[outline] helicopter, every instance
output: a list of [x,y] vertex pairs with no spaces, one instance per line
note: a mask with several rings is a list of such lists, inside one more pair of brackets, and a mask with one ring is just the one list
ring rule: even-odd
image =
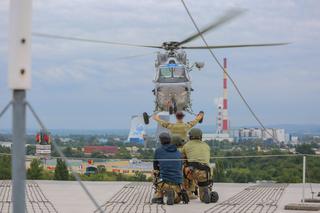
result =
[[[198,38],[202,35],[212,30],[217,28],[242,14],[244,10],[230,10],[222,16],[197,32],[180,41],[173,41],[163,42],[162,45],[146,45],[126,43],[106,41],[72,37],[40,33],[33,33],[33,35],[43,37],[57,39],[63,39],[86,42],[103,43],[103,44],[129,46],[134,47],[153,48],[165,50],[162,52],[158,52],[155,62],[155,76],[153,81],[154,87],[152,91],[155,97],[155,106],[153,114],[160,112],[168,112],[171,114],[181,111],[185,111],[191,114],[194,114],[192,109],[191,98],[191,93],[193,89],[191,86],[191,79],[189,74],[194,68],[201,69],[205,66],[203,62],[197,62],[190,64],[185,50],[204,49],[236,48],[245,47],[277,46],[289,44],[287,43],[271,43],[249,44],[223,45],[193,46],[186,46],[186,44]],[[143,115],[144,123],[148,125],[150,116],[144,111]]]
[[[153,80],[155,88],[152,91],[155,97],[155,111],[168,111],[170,115],[179,111],[186,111],[191,110],[191,100],[190,95],[193,90],[191,86],[191,81],[189,73],[193,68],[189,66],[186,53],[184,51],[178,52],[172,51],[168,53],[158,53],[157,58],[155,63],[156,69],[155,79]],[[196,62],[195,64],[200,70],[204,65],[204,63]]]

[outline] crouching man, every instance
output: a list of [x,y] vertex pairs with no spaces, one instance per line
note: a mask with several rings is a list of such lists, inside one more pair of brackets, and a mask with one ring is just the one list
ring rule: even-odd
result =
[[[217,192],[211,192],[212,186],[212,176],[210,170],[210,147],[204,142],[202,142],[202,131],[196,128],[192,128],[189,133],[189,141],[183,146],[182,151],[183,156],[188,160],[185,162],[184,171],[184,177],[191,181],[195,181],[196,184],[199,190],[200,200],[205,203],[216,202],[218,198]],[[191,193],[190,191],[195,189],[189,189],[189,193]]]
[[181,186],[183,178],[182,169],[181,153],[177,149],[176,145],[171,144],[171,136],[167,133],[160,133],[159,137],[161,145],[155,152],[154,161],[153,165],[155,173],[154,173],[156,177],[154,183],[156,189],[154,197],[151,202],[154,203],[163,204],[163,199],[166,195],[168,205],[172,205],[175,203],[180,203],[181,199]]

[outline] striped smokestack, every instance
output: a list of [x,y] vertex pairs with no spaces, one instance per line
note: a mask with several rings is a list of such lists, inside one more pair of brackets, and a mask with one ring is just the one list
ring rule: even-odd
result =
[[224,67],[223,84],[223,105],[222,120],[223,118],[222,131],[224,133],[228,133],[229,129],[228,109],[228,101],[227,97],[228,93],[227,86],[227,60],[228,59],[224,58]]

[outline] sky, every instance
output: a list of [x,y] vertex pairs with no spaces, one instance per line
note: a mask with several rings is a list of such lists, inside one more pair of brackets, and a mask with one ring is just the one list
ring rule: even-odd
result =
[[[320,82],[319,58],[320,40],[320,1],[316,0],[258,0],[254,1],[250,0],[207,0],[197,1],[185,0],[198,25],[202,27],[221,16],[231,9],[246,9],[246,14],[205,35],[206,40],[213,45],[224,44],[284,42],[292,42],[286,46],[213,50],[222,63],[224,57],[228,58],[229,73],[234,79],[249,103],[264,124],[320,124]],[[151,113],[154,109],[153,80],[155,72],[154,62],[156,55],[154,49],[137,48],[56,40],[33,37],[32,44],[32,89],[28,91],[27,97],[48,128],[57,129],[122,129],[129,128],[131,116],[147,111]],[[196,31],[180,0],[62,0],[33,0],[33,32],[37,32],[102,40],[143,44],[159,45],[164,41],[180,41]],[[216,122],[216,113],[214,99],[222,95],[222,71],[212,59],[207,50],[191,50],[187,52],[190,62],[200,61],[205,62],[205,67],[200,71],[196,70],[190,73],[194,90],[192,97],[193,110],[197,112],[202,110],[206,113],[203,125],[211,125],[215,130]],[[8,88],[7,81],[8,30],[9,0],[0,0],[0,108],[10,101],[12,93]],[[241,100],[233,87],[229,83],[229,113],[231,126],[258,125]],[[0,119],[0,128],[9,128],[11,124],[11,112]],[[38,128],[30,113],[28,113],[28,128]],[[202,41],[198,39],[189,45],[203,45]],[[145,54],[145,56],[128,59],[122,57]]]

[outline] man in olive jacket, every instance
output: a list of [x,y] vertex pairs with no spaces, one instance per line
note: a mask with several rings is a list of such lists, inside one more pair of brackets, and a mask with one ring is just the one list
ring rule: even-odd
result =
[[[195,181],[199,189],[200,200],[205,203],[210,203],[210,195],[209,186],[211,185],[212,181],[211,173],[210,168],[210,148],[207,143],[201,141],[202,139],[202,130],[195,128],[190,130],[189,135],[189,141],[183,146],[182,151],[183,156],[187,159],[186,164],[184,168],[184,175],[187,179]],[[189,189],[190,192],[195,189]]]

